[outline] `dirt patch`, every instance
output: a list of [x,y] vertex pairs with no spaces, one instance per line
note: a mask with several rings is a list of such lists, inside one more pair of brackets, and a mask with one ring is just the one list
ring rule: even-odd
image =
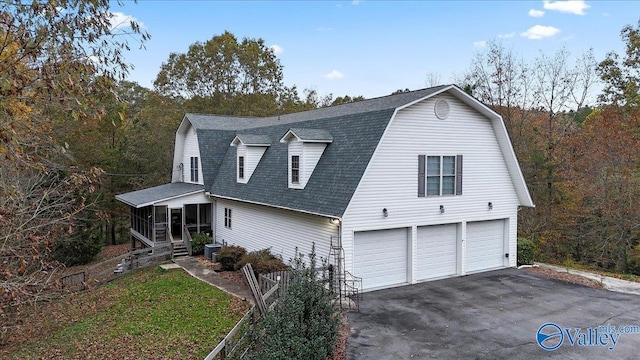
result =
[[340,317],[341,317],[341,324],[339,328],[339,334],[334,351],[328,359],[329,360],[344,360],[346,357],[346,352],[347,342],[350,335],[350,329],[348,325],[348,320],[346,314],[342,313]]
[[572,274],[564,272],[559,272],[547,268],[539,267],[532,267],[525,270],[527,271],[545,276],[552,278],[572,283],[595,288],[603,288],[603,285],[599,282],[576,274]]
[[197,260],[208,268],[214,270],[222,278],[224,278],[233,282],[240,285],[246,285],[244,275],[241,270],[235,271],[221,271],[221,264],[217,262],[213,262],[207,259],[202,256],[199,256],[194,258],[198,259]]

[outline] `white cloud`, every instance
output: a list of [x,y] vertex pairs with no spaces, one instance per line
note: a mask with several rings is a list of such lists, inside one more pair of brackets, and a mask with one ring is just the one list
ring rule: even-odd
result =
[[590,6],[586,4],[584,0],[576,0],[556,1],[552,2],[548,0],[544,0],[543,5],[544,9],[558,11],[578,15],[585,15],[584,10],[590,7]]
[[540,17],[544,16],[545,12],[545,11],[542,10],[530,9],[528,13],[529,16],[534,17]]
[[539,40],[545,38],[554,36],[560,32],[560,29],[550,26],[535,25],[527,30],[526,32],[521,32],[520,36],[533,40]]
[[336,79],[340,79],[344,77],[344,74],[339,71],[334,69],[329,73],[324,75],[325,78],[332,80]]
[[360,1],[361,0],[352,0],[352,5],[359,5]]
[[273,53],[277,55],[282,53],[284,50],[281,46],[277,44],[274,44],[268,47],[273,51]]
[[487,42],[483,40],[484,41],[477,41],[473,42],[473,46],[476,47],[480,48],[485,47]]
[[498,38],[513,38],[515,35],[515,33],[513,32],[505,34],[500,34],[499,33]]
[[120,12],[112,12],[109,20],[112,30],[121,28],[125,28],[130,26],[130,22],[133,21],[137,23],[141,27],[139,28],[144,28],[144,24],[133,17]]

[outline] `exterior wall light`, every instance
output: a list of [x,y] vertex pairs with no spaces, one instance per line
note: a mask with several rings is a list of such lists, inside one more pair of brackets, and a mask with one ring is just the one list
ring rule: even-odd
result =
[[336,218],[332,218],[328,221],[332,224],[335,225],[339,225],[340,223],[340,219]]
[[493,204],[492,202],[488,202],[488,209],[491,210],[493,209]]
[[439,208],[441,214],[445,213],[445,209],[443,205],[440,205]]
[[383,211],[383,216],[386,217],[388,217],[388,212],[387,208],[383,208],[382,213]]

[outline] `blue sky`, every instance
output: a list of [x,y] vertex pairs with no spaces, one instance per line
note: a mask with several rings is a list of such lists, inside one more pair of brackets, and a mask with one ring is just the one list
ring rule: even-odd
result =
[[564,46],[576,56],[592,47],[598,62],[610,51],[623,52],[624,47],[619,35],[623,25],[636,25],[640,16],[640,2],[630,1],[286,1],[162,1],[140,0],[136,3],[126,1],[122,7],[114,3],[111,10],[119,19],[131,17],[138,21],[152,37],[143,50],[134,49],[125,55],[127,62],[135,66],[129,78],[150,89],[162,63],[167,60],[171,52],[182,53],[188,50],[189,45],[197,41],[203,42],[227,30],[239,38],[261,38],[275,50],[283,66],[286,86],[297,85],[299,89],[312,88],[322,95],[328,94],[373,97],[385,95],[399,89],[417,89],[427,87],[427,74],[437,74],[442,83],[451,83],[455,76],[466,72],[475,53],[482,51],[486,42],[496,40],[523,57],[525,61],[531,61],[541,52],[551,55]]

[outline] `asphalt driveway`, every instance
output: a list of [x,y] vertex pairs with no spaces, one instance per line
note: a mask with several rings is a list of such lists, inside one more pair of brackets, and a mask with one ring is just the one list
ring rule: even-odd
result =
[[[538,359],[542,358],[563,359],[640,359],[640,333],[633,333],[640,324],[640,296],[613,292],[576,285],[548,278],[522,270],[505,269],[490,272],[365,293],[360,305],[360,312],[353,312],[348,315],[352,332],[347,349],[347,359]],[[621,334],[610,330],[624,326]],[[546,347],[555,350],[545,350],[538,344],[537,339]]]

